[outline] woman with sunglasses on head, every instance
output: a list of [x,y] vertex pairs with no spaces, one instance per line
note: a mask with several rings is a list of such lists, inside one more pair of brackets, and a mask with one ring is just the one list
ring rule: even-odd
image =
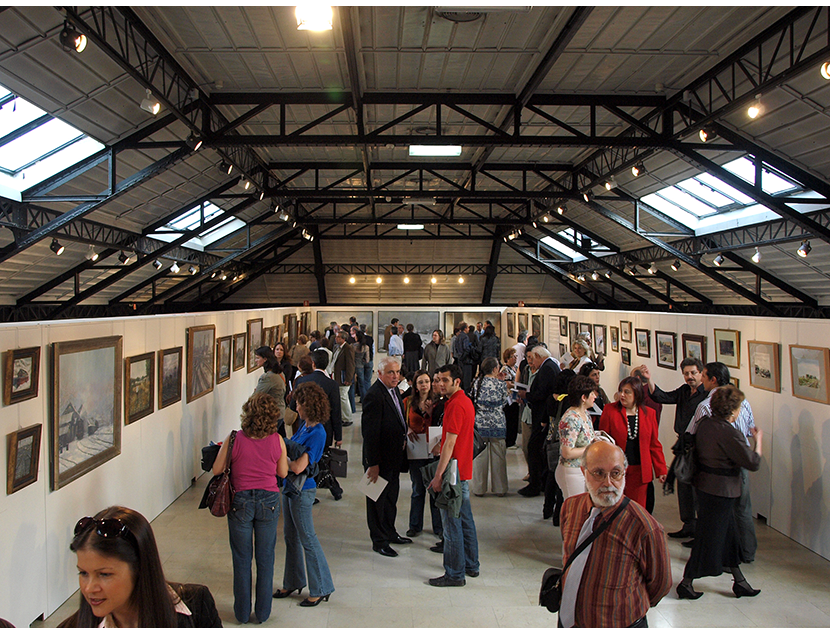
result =
[[60,624],[60,627],[88,628],[105,627],[138,628],[186,627],[222,627],[213,598],[207,587],[201,585],[169,583],[165,580],[155,539],[149,522],[138,512],[122,507],[110,507],[91,517],[82,518],[76,525],[70,549],[76,554],[81,596],[79,610]]

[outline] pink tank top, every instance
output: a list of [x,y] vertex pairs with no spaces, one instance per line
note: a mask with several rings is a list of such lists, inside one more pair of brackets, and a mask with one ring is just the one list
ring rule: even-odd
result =
[[251,439],[241,430],[237,432],[232,450],[231,465],[231,483],[236,491],[259,489],[270,491],[279,492],[278,482],[276,472],[278,461],[281,455],[281,448],[278,432],[261,439]]

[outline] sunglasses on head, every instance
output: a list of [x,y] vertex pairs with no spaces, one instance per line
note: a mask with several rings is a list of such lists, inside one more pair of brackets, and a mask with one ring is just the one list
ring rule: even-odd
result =
[[132,534],[129,528],[119,518],[109,518],[97,519],[90,517],[84,517],[77,522],[74,531],[75,537],[93,525],[97,534],[102,537],[108,539],[114,539],[118,537],[122,537],[126,539],[132,538]]

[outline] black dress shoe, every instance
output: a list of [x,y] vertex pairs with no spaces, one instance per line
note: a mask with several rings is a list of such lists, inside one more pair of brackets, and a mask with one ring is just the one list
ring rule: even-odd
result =
[[401,535],[397,535],[396,537],[390,540],[390,543],[395,544],[403,545],[404,544],[410,544],[413,542],[411,538],[399,536]]
[[686,585],[681,582],[676,588],[677,594],[679,599],[683,599],[694,600],[699,599],[703,594],[703,592],[696,592],[691,585]]
[[671,538],[691,538],[694,534],[684,529],[673,532],[669,532],[667,535]]
[[541,491],[528,485],[518,491],[519,494],[525,497],[533,497],[541,495]]
[[429,579],[429,585],[437,587],[458,587],[465,586],[466,582],[464,579],[457,580],[449,577],[446,574],[437,578]]
[[374,551],[384,556],[391,557],[395,557],[399,555],[395,550],[388,546],[383,547],[377,548],[373,547]]
[[553,515],[553,511],[549,510],[543,509],[543,519],[546,520],[551,519]]
[[342,423],[342,427],[348,427],[353,425],[353,422],[351,421],[343,421]]
[[733,592],[737,598],[746,597],[755,597],[760,593],[760,589],[754,589],[750,586],[746,580],[742,580],[744,581],[734,583],[732,588]]
[[412,529],[408,529],[406,532],[406,536],[413,538],[417,536],[421,533],[421,531]]
[[442,540],[437,543],[433,546],[429,548],[431,552],[439,553],[443,554],[444,548],[444,541]]
[[694,546],[695,540],[693,539],[691,540],[682,542],[681,544],[682,546],[687,548],[691,548]]
[[474,571],[467,569],[465,572],[466,576],[473,578],[479,577],[480,573],[480,571]]

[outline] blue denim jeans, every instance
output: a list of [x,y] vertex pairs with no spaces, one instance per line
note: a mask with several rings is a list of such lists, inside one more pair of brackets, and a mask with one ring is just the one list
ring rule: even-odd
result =
[[[371,387],[373,382],[373,363],[368,363],[363,368],[363,386],[367,392]],[[365,392],[361,392],[361,400],[365,394]]]
[[478,546],[476,529],[472,514],[468,481],[462,481],[462,503],[459,518],[455,518],[444,509],[440,509],[443,526],[444,547],[443,556],[443,562],[445,570],[447,576],[456,580],[465,579],[465,571],[478,572],[480,567],[478,557]]
[[237,620],[243,624],[248,622],[251,613],[252,575],[251,568],[252,558],[256,563],[256,593],[254,613],[258,621],[264,622],[270,617],[272,601],[274,561],[274,556],[280,507],[280,493],[264,490],[256,489],[236,492],[228,516],[229,538],[233,564],[234,613]]
[[353,413],[356,411],[355,394],[356,387],[355,385],[356,381],[352,381],[352,382],[349,388],[349,400],[351,408],[351,412]]
[[319,597],[327,595],[335,591],[327,562],[313,526],[312,511],[316,489],[303,490],[298,497],[282,497],[285,510],[284,527],[284,537],[286,545],[286,552],[283,582],[283,588],[287,590],[299,589],[306,586],[306,568],[308,572],[309,597]]
[[433,533],[440,539],[443,533],[442,519],[438,509],[434,504],[434,499],[427,491],[420,468],[431,463],[433,459],[410,459],[409,468],[412,486],[409,520],[409,529],[419,532],[423,530],[425,505],[428,499],[430,509]]

